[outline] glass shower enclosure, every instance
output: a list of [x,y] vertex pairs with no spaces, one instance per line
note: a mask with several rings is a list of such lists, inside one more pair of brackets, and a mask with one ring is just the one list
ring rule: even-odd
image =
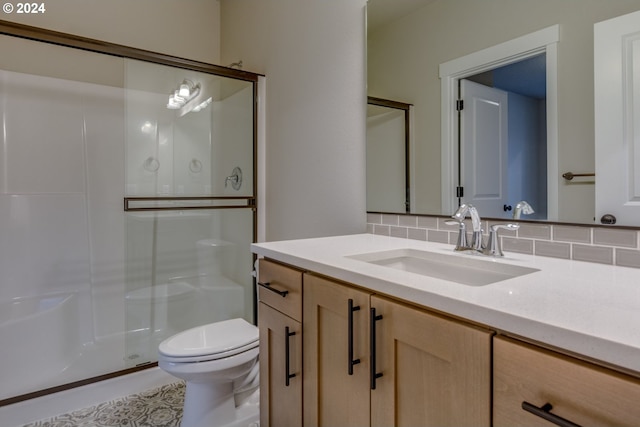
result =
[[249,245],[256,240],[256,136],[258,75],[242,71],[65,35],[0,21],[0,117],[4,131],[0,135],[0,352],[0,406],[154,366],[159,342],[183,329],[234,317],[254,321],[253,257]]

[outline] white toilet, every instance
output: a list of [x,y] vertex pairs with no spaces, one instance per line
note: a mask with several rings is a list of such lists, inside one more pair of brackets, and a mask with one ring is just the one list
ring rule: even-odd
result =
[[246,411],[236,407],[240,396],[250,396],[253,390],[257,390],[259,380],[258,357],[259,351],[258,328],[242,319],[238,318],[195,327],[179,333],[161,342],[159,346],[158,364],[160,368],[186,382],[186,387],[183,417],[181,427],[258,426],[257,398],[253,398],[253,410]]

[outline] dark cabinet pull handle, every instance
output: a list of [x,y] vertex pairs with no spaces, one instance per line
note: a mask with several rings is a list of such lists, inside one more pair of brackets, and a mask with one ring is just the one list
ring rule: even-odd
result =
[[371,390],[376,390],[376,380],[384,375],[383,374],[376,372],[376,322],[383,319],[383,315],[376,315],[376,308],[370,308],[370,386]]
[[561,427],[580,427],[580,425],[574,423],[566,419],[554,414],[550,412],[554,407],[549,403],[544,404],[542,407],[538,407],[523,400],[522,405],[522,409]]
[[290,332],[290,328],[287,326],[285,329],[285,386],[289,387],[290,383],[290,379],[295,377],[296,375],[295,373],[293,374],[290,373],[290,337],[297,334],[294,332]]
[[263,283],[258,281],[258,285],[285,298],[289,292],[288,290],[280,290],[273,288],[269,282]]
[[349,299],[348,302],[348,358],[349,362],[348,371],[348,375],[353,375],[353,366],[360,363],[360,359],[354,359],[354,354],[353,331],[353,313],[360,310],[360,306],[354,306],[353,299]]

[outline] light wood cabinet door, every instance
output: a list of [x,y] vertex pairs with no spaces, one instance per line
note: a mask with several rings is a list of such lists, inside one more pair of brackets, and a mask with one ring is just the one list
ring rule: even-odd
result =
[[371,299],[371,305],[379,319],[375,324],[375,373],[382,376],[376,379],[375,389],[371,391],[371,426],[439,426],[489,426],[491,422],[491,332],[474,327],[374,295]]
[[[305,274],[304,279],[303,314],[304,333],[303,338],[304,401],[303,408],[304,426],[348,427],[352,426],[356,427],[368,426],[370,422],[369,389],[369,371],[367,323],[369,308],[369,293],[322,278]],[[360,360],[352,366],[352,371],[350,375],[349,339],[350,319],[351,318],[353,360]]]
[[[553,426],[553,423],[541,417],[545,417],[557,420],[561,418],[581,426],[640,426],[640,380],[604,368],[504,337],[496,337],[494,341],[494,423],[495,427],[542,426]],[[523,402],[527,403],[526,407],[541,414],[537,415],[523,409]]]
[[260,337],[260,411],[260,425],[264,427],[300,427],[302,423],[302,327],[300,322],[296,321],[260,301],[258,309],[258,322]]

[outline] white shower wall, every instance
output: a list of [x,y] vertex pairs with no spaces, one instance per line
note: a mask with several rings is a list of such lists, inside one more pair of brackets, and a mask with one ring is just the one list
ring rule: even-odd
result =
[[[252,105],[253,88],[250,83],[133,60],[125,60],[126,108],[127,123],[126,136],[126,196],[152,196],[156,197],[209,195],[222,196],[253,196],[253,127],[248,125],[253,123],[253,109],[247,107]],[[169,95],[185,78],[200,86],[199,94],[189,104],[197,104],[211,98],[211,105],[198,112],[193,111],[183,115],[178,111],[165,108]],[[241,167],[243,183],[239,190],[234,190],[230,184],[225,187],[225,178],[231,175],[235,166]],[[157,160],[153,168],[144,167],[149,158]]]
[[179,196],[211,194],[211,109],[177,118],[174,110],[168,110],[165,106],[169,95],[132,89],[127,89],[126,113],[127,117],[127,181],[126,192],[128,196]]
[[123,234],[113,230],[123,230],[123,212],[113,207],[122,205],[123,167],[123,146],[116,141],[123,136],[122,89],[93,84],[5,71],[0,71],[2,100],[0,107],[5,132],[2,136],[2,162],[0,166],[0,210],[4,219],[0,223],[0,299],[5,300],[23,296],[31,296],[63,292],[76,293],[81,302],[78,322],[83,342],[123,327],[112,315],[114,306],[109,304],[108,314],[100,304],[93,306],[93,293],[114,294],[114,287],[123,286]]

